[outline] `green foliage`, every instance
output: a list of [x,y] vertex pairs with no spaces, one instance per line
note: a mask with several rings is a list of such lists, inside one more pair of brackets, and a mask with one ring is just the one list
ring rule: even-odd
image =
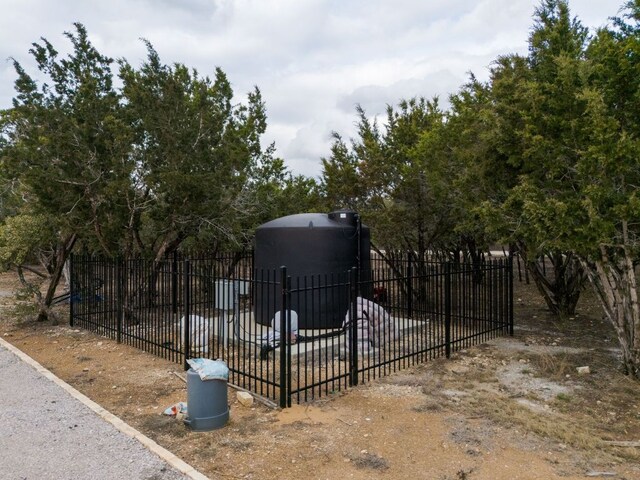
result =
[[429,249],[450,249],[459,242],[454,230],[460,216],[455,184],[459,169],[450,153],[444,112],[439,108],[437,100],[429,101],[422,97],[400,102],[396,110],[389,106],[384,131],[380,130],[376,121],[370,121],[363,110],[358,107],[358,136],[348,147],[339,135],[335,134],[330,158],[323,160],[322,189],[329,209],[348,207],[358,210],[375,235],[374,240],[383,248],[401,248],[416,251],[420,257]]
[[348,208],[358,210],[365,199],[365,188],[364,183],[360,181],[360,175],[357,156],[352,152],[338,133],[333,133],[334,140],[331,149],[331,154],[328,159],[322,158],[323,172],[321,182],[321,188],[327,211],[339,208]]
[[506,183],[498,187],[494,198],[489,198],[482,211],[489,226],[511,243],[522,242],[533,255],[539,255],[551,250],[568,251],[574,236],[567,228],[581,212],[576,209],[576,200],[569,194],[577,181],[574,167],[581,153],[580,148],[587,139],[581,127],[584,123],[585,105],[579,94],[584,86],[583,60],[586,31],[577,20],[571,20],[566,2],[555,0],[545,0],[536,11],[536,21],[529,40],[529,57],[508,56],[500,58],[492,70],[491,91],[495,115],[494,128],[495,162],[491,165],[493,173]]
[[[576,167],[582,157],[582,149],[590,140],[585,123],[586,105],[582,93],[587,85],[585,54],[588,37],[587,31],[577,19],[571,19],[568,4],[562,0],[545,0],[536,11],[535,22],[529,38],[529,54],[526,58],[513,55],[501,57],[491,71],[491,96],[495,114],[493,143],[495,151],[492,169],[503,185],[497,185],[493,197],[486,198],[477,211],[490,233],[517,247],[551,311],[564,316],[573,314],[585,279],[581,266],[572,254],[578,241],[593,233],[591,226],[584,227],[585,210],[580,196],[575,194],[580,187],[580,179]],[[546,257],[551,261],[553,278],[548,276],[537,259]]]
[[258,91],[249,96],[250,106],[231,107],[233,92],[225,74],[217,68],[214,82],[181,64],[170,66],[162,64],[156,51],[147,42],[148,58],[138,71],[122,60],[120,74],[123,82],[123,96],[134,135],[133,152],[139,209],[143,209],[137,219],[146,221],[145,232],[148,238],[138,238],[145,246],[154,245],[153,250],[165,252],[177,248],[181,241],[207,227],[215,229],[224,236],[231,236],[234,228],[225,221],[237,215],[224,215],[224,211],[231,212],[246,181],[246,172],[252,168],[260,151],[257,138],[264,128],[262,103]]
[[[592,39],[576,19],[571,20],[567,3],[559,0],[547,0],[537,9],[528,58],[504,57],[493,70],[491,82],[497,117],[498,145],[506,160],[504,170],[515,169],[515,182],[503,191],[503,197],[485,202],[481,211],[493,229],[518,245],[529,258],[528,265],[536,266],[532,258],[544,253],[554,260],[555,285],[538,276],[536,282],[549,299],[562,293],[568,298],[573,287],[581,283],[558,277],[557,273],[587,274],[595,288],[604,310],[617,332],[621,347],[624,366],[629,373],[640,378],[640,324],[635,267],[640,256],[640,213],[638,197],[640,178],[639,99],[640,52],[639,1],[628,2],[626,17],[614,19],[612,26],[600,29]],[[580,269],[575,268],[576,258],[580,263]]]
[[136,238],[138,247],[162,255],[176,249],[186,240],[190,247],[214,249],[244,247],[250,241],[255,224],[287,211],[290,191],[304,196],[295,204],[297,208],[303,207],[311,194],[312,184],[301,177],[295,178],[285,169],[283,161],[273,158],[273,146],[262,149],[260,139],[266,128],[265,106],[258,88],[248,94],[246,104],[232,105],[233,91],[225,73],[218,68],[212,81],[181,64],[170,66],[162,64],[156,51],[147,41],[148,58],[138,70],[123,60],[119,63],[125,108],[134,136],[132,155],[134,159],[135,199],[139,212],[131,213],[135,224],[143,224]]
[[56,235],[54,224],[45,215],[36,215],[21,214],[8,217],[0,227],[0,268],[5,270],[17,265],[21,265],[26,262],[35,260],[40,255],[50,254],[54,247]]
[[497,148],[498,142],[496,138],[496,118],[489,85],[479,83],[472,74],[469,82],[461,88],[458,93],[450,97],[451,109],[447,116],[446,129],[446,143],[442,146],[447,150],[450,164],[456,169],[451,171],[452,205],[458,206],[455,212],[455,231],[460,237],[461,246],[471,253],[477,250],[485,251],[496,240],[496,236],[486,228],[485,221],[477,210],[478,204],[486,200],[496,201],[504,196],[504,190],[512,183],[511,174],[507,168],[495,168],[504,160]]
[[498,138],[513,138],[512,143],[499,142],[499,149],[507,154],[504,170],[517,174],[517,183],[507,188],[504,202],[487,202],[483,211],[486,217],[493,216],[492,227],[510,240],[524,242],[532,252],[539,254],[549,251],[575,252],[585,256],[599,256],[601,244],[621,244],[623,220],[632,227],[627,233],[636,235],[633,220],[638,218],[637,186],[640,182],[638,155],[638,89],[640,72],[638,30],[618,19],[616,30],[602,29],[588,44],[586,31],[577,20],[570,21],[567,3],[560,1],[545,1],[537,13],[538,17],[530,38],[530,53],[526,65],[518,58],[503,59],[493,71],[492,84],[498,120]]
[[75,24],[76,32],[64,34],[72,42],[73,52],[66,58],[60,59],[56,50],[45,38],[30,49],[39,69],[48,78],[40,86],[28,75],[19,63],[13,62],[18,76],[15,84],[17,95],[14,99],[12,109],[3,112],[1,127],[6,141],[3,169],[4,176],[19,181],[31,210],[56,219],[63,235],[72,232],[92,233],[105,250],[110,251],[117,242],[126,206],[119,193],[127,190],[130,169],[127,157],[129,148],[128,130],[120,118],[119,98],[114,89],[110,67],[112,60],[99,54],[88,40],[87,33],[82,25]]

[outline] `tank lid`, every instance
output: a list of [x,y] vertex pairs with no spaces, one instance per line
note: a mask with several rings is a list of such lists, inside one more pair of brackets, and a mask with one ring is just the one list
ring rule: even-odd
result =
[[357,224],[358,214],[354,211],[349,209],[343,209],[335,211],[329,213],[328,218],[334,221],[354,226],[358,225]]

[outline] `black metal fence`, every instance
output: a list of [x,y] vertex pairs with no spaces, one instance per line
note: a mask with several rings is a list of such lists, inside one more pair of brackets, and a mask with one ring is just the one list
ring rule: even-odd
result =
[[391,261],[372,256],[372,270],[364,272],[353,271],[293,278],[284,267],[275,271],[254,271],[251,254],[181,259],[176,255],[158,262],[139,258],[115,260],[85,256],[73,256],[71,264],[70,323],[185,365],[188,358],[201,357],[225,360],[230,369],[230,382],[285,407],[294,402],[308,401],[436,357],[440,357],[500,335],[513,333],[513,282],[511,258],[494,259],[476,263],[411,261],[406,256],[394,255]]

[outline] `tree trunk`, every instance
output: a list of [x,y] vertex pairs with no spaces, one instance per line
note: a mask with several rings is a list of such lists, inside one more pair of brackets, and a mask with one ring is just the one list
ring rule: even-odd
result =
[[139,283],[130,290],[125,291],[124,295],[123,304],[124,319],[133,324],[138,324],[139,321],[135,313],[137,309],[143,306],[150,307],[154,306],[156,299],[158,276],[167,256],[171,254],[177,250],[187,236],[182,232],[178,232],[173,240],[165,238],[154,258],[152,266],[149,272],[142,276]]
[[595,261],[583,260],[588,276],[598,296],[606,316],[612,324],[616,332],[622,353],[622,363],[625,373],[640,380],[640,316],[638,298],[636,274],[633,263],[633,259],[627,248],[620,247],[611,252],[604,246],[601,249],[601,258]]
[[463,236],[462,239],[463,244],[471,260],[472,268],[472,278],[475,285],[477,286],[482,284],[484,277],[484,272],[482,266],[484,262],[484,254],[477,246],[477,244],[474,238],[469,236]]
[[244,249],[240,251],[235,252],[230,262],[227,266],[225,270],[225,278],[229,279],[234,277],[234,274],[236,267],[245,254],[245,250]]
[[[555,315],[564,318],[574,315],[579,298],[587,279],[584,269],[580,261],[574,254],[556,251],[550,253],[542,258],[542,262],[538,259],[531,259],[524,245],[518,244],[519,251],[525,262],[526,268],[544,299],[550,311]],[[547,272],[543,263],[546,257],[550,260],[553,272]]]
[[[373,242],[371,242],[371,247],[383,260],[393,273],[395,278],[404,279],[400,284],[402,291],[403,298],[408,298],[415,295],[414,280],[415,276],[419,277],[418,272],[412,273],[411,278],[409,278],[408,269],[403,269],[403,264],[405,259],[407,263],[404,266],[409,267],[409,263],[413,263],[413,256],[409,250],[406,255],[396,251],[390,250],[381,251]],[[380,298],[386,298],[387,294],[381,293],[379,298],[377,300],[378,303],[385,303]],[[400,253],[400,258],[395,257]]]
[[64,266],[74,246],[78,236],[75,233],[68,236],[57,246],[55,258],[55,267],[51,275],[46,293],[42,300],[40,301],[39,312],[37,319],[39,321],[46,321],[50,315],[50,308],[55,295],[56,290],[63,274]]
[[384,252],[371,242],[371,247],[383,260],[392,271],[397,278],[403,278],[405,275],[403,271],[399,269],[397,263],[393,259],[389,257],[389,250],[384,251]]

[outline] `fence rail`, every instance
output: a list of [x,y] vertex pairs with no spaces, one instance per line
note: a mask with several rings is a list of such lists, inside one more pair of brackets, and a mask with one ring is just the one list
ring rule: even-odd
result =
[[72,256],[71,264],[70,323],[184,365],[188,358],[201,357],[225,360],[230,369],[230,382],[285,407],[295,402],[305,402],[437,357],[444,356],[500,335],[513,334],[513,278],[511,257],[473,263],[424,261],[420,262],[395,253],[390,259],[372,258],[371,270],[297,277],[288,274],[286,267],[276,270],[253,270],[252,254],[232,254],[213,257],[181,258],[177,255],[158,261],[142,259],[107,259],[88,256]]

